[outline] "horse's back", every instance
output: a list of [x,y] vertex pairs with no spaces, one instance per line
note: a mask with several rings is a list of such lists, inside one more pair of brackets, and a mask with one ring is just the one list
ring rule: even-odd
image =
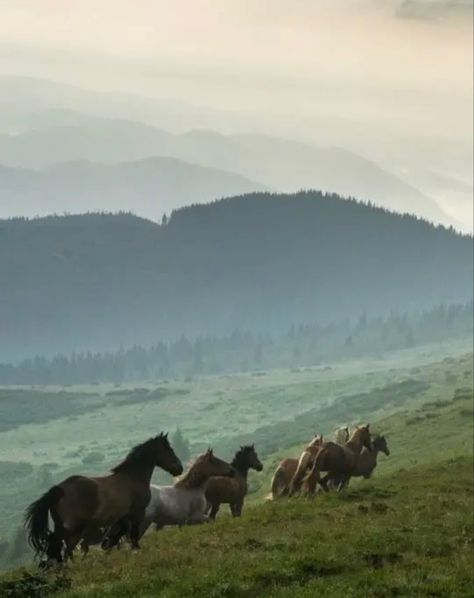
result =
[[284,458],[280,463],[277,469],[281,469],[290,479],[295,473],[297,469],[299,460],[296,458]]
[[146,511],[146,518],[149,518],[158,525],[183,525],[196,511],[204,513],[206,508],[207,504],[203,489],[188,489],[177,486],[156,486],[152,485],[150,489],[151,491],[151,499]]

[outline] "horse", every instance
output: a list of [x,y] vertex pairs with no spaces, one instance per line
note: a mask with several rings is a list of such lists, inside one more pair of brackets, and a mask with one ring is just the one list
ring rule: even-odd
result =
[[[357,463],[357,459],[360,454],[363,446],[372,451],[372,446],[369,427],[369,423],[355,429],[346,443],[343,446],[333,442],[327,442],[323,443],[316,456],[311,470],[304,480],[304,487],[305,491],[308,496],[313,496],[316,490],[317,484],[321,485],[324,490],[328,491],[327,483],[329,479],[338,478],[339,482],[338,490],[339,492],[346,486],[356,467]],[[323,470],[329,474],[322,480],[320,474]]]
[[231,477],[235,475],[234,469],[231,465],[215,456],[210,448],[205,454],[199,455],[184,476],[173,485],[165,486],[152,485],[150,489],[151,493],[151,498],[140,526],[140,538],[144,533],[153,522],[157,531],[166,526],[180,526],[207,522],[207,502],[205,494],[207,485],[212,476],[220,476]]
[[[391,455],[385,436],[377,435],[372,441],[372,450],[370,451],[364,447],[358,456],[356,462],[356,466],[352,474],[352,477],[362,477],[365,479],[369,479],[377,465],[378,452],[382,452],[387,456]],[[340,483],[340,477],[328,480],[331,486],[338,487]]]
[[241,447],[236,453],[231,463],[236,473],[233,478],[219,476],[211,477],[207,485],[205,495],[210,509],[209,518],[214,520],[222,503],[229,504],[232,516],[237,517],[241,515],[244,501],[248,489],[247,482],[247,478],[249,469],[253,469],[259,472],[263,471],[263,465],[260,461],[253,445]]
[[293,482],[293,488],[300,483],[302,477],[306,472],[308,468],[312,466],[313,460],[324,438],[320,435],[315,435],[312,441],[306,446],[299,459],[293,458],[285,458],[279,464],[273,476],[271,484],[271,491],[270,498],[276,499],[289,494],[292,482]]
[[[46,565],[55,560],[58,564],[72,558],[74,548],[81,539],[88,536],[90,530],[105,529],[119,522],[126,522],[130,527],[130,535],[133,548],[139,549],[138,537],[139,527],[150,499],[150,481],[155,466],[160,467],[172,475],[180,475],[183,470],[181,462],[171,447],[166,434],[162,433],[134,447],[120,464],[113,468],[110,475],[100,477],[72,476],[52,487],[28,507],[25,514],[25,525],[29,542],[37,557],[42,559],[46,557]],[[49,514],[54,525],[54,531],[49,531]]]

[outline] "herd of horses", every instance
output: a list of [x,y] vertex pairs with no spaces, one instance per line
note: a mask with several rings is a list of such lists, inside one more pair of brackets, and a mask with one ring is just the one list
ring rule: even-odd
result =
[[[120,464],[113,468],[109,475],[97,477],[74,475],[53,486],[26,509],[25,522],[29,542],[43,567],[72,560],[75,549],[79,544],[84,557],[92,544],[100,544],[105,551],[119,546],[125,537],[133,549],[138,549],[140,539],[152,524],[158,531],[166,526],[178,526],[200,524],[215,519],[221,504],[228,504],[234,518],[241,515],[247,489],[247,477],[250,469],[262,472],[263,466],[253,445],[240,447],[230,464],[217,457],[211,449],[198,456],[183,475],[183,466],[170,444],[167,434],[162,433],[134,447]],[[389,450],[384,436],[371,437],[368,424],[356,427],[351,433],[347,427],[338,429],[335,441],[324,441],[322,436],[316,435],[297,459],[286,458],[280,462],[273,476],[269,498],[275,499],[300,494],[313,498],[319,485],[324,492],[332,489],[343,490],[354,476],[370,477],[376,465],[379,451],[389,455]],[[174,476],[181,476],[174,484],[160,487],[150,483],[155,466]]]

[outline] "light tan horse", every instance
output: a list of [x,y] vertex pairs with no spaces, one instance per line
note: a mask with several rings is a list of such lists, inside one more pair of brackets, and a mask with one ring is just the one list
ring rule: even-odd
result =
[[[312,468],[310,472],[304,480],[304,490],[307,495],[314,496],[318,483],[326,491],[328,491],[327,483],[328,479],[339,479],[339,484],[338,491],[340,491],[347,485],[357,466],[357,460],[364,446],[371,452],[372,448],[369,425],[368,423],[355,429],[346,443],[343,446],[333,442],[327,442],[323,443],[317,454]],[[328,475],[322,480],[320,476],[320,472],[327,472]]]
[[[89,531],[107,528],[121,523],[130,526],[131,543],[134,548],[139,548],[138,541],[139,527],[150,499],[150,480],[154,469],[157,465],[173,475],[180,475],[183,470],[181,462],[172,449],[165,434],[161,434],[133,448],[122,462],[113,469],[110,475],[100,477],[72,476],[54,486],[27,508],[25,520],[29,541],[37,556],[60,562],[64,559],[72,558],[73,551],[78,542],[89,535]],[[54,532],[49,531],[49,515],[52,519],[54,524]]]
[[316,435],[305,448],[301,454],[299,459],[295,458],[285,458],[279,464],[273,476],[271,484],[271,493],[269,498],[276,499],[290,494],[290,488],[300,485],[308,468],[312,466],[313,461],[323,441],[322,435]]

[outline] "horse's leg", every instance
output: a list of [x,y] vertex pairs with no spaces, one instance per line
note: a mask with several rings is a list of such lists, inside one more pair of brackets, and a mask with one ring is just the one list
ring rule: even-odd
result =
[[349,475],[345,475],[341,477],[341,480],[338,487],[337,492],[340,493],[343,489],[347,487],[351,476]]
[[215,519],[220,507],[220,503],[213,503],[211,507],[211,510],[209,514],[209,518],[213,520],[215,520]]
[[64,535],[64,530],[61,525],[59,528],[56,525],[54,532],[50,536],[48,540],[48,545],[46,551],[46,560],[39,566],[46,568],[52,565],[52,561],[55,561],[58,565],[63,563],[63,554],[62,554]]
[[107,551],[118,545],[123,535],[127,534],[128,528],[127,520],[125,518],[118,521],[111,526],[105,534],[101,544],[102,549]]
[[235,503],[231,504],[231,508],[232,516],[235,517],[240,517],[242,510],[243,505],[243,501],[242,501]]
[[132,549],[136,550],[140,549],[139,541],[140,537],[140,526],[143,520],[145,515],[145,511],[144,510],[133,514],[130,518],[130,541]]
[[89,550],[89,543],[87,539],[85,538],[82,539],[80,546],[80,550],[82,554],[83,559],[85,559],[87,557]]
[[73,562],[73,554],[74,550],[78,543],[83,537],[84,532],[86,528],[84,524],[79,524],[68,533],[66,540],[66,547],[64,555],[65,562],[69,559]]
[[51,509],[51,516],[54,526],[54,530],[50,535],[48,539],[48,544],[46,550],[46,560],[41,566],[48,568],[54,560],[58,565],[63,563],[63,547],[66,534],[63,522],[56,510],[57,509]]

